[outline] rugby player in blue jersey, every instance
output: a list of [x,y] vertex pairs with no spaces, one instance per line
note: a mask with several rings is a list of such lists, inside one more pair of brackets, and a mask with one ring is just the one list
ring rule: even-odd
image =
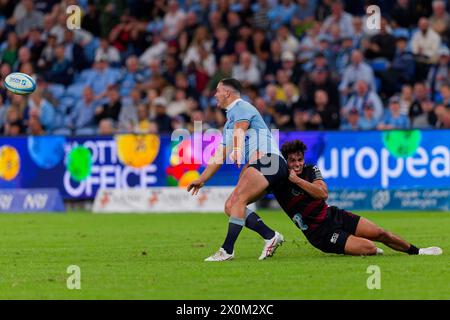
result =
[[199,178],[188,185],[187,190],[194,195],[198,193],[199,189],[216,173],[228,157],[234,163],[239,167],[245,165],[242,170],[237,184],[225,204],[225,212],[229,217],[228,232],[224,242],[216,253],[205,259],[205,261],[225,261],[234,258],[234,245],[243,227],[245,226],[261,235],[265,239],[265,244],[259,259],[263,260],[273,255],[277,248],[284,240],[282,235],[268,227],[257,214],[248,209],[247,205],[258,200],[282,181],[287,179],[288,175],[287,163],[279,151],[279,147],[257,109],[249,103],[241,99],[241,83],[235,79],[227,78],[222,80],[218,83],[215,96],[218,107],[226,110],[227,120],[223,132],[222,142]]

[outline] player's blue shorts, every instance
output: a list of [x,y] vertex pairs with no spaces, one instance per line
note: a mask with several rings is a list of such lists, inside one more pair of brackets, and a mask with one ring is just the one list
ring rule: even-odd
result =
[[286,160],[278,154],[268,153],[259,159],[249,164],[249,167],[252,167],[258,170],[266,178],[269,183],[267,190],[267,192],[271,192],[277,185],[289,177],[289,172]]

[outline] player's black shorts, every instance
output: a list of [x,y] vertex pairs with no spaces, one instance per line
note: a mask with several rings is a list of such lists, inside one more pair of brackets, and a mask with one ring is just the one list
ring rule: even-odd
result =
[[338,208],[334,206],[330,206],[327,210],[327,216],[323,223],[316,228],[307,238],[312,245],[324,252],[329,253],[344,254],[344,250],[346,242],[349,236],[355,234],[358,223],[361,217],[352,213]]
[[259,171],[266,178],[269,183],[267,190],[269,192],[281,182],[288,178],[289,172],[286,160],[278,154],[268,153],[259,159],[249,164],[249,167],[253,167]]

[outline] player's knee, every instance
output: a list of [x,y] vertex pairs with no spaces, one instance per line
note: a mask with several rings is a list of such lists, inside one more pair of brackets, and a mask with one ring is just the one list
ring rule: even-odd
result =
[[232,205],[231,199],[230,198],[225,202],[224,209],[225,213],[229,216],[231,215]]
[[377,227],[375,231],[375,235],[374,238],[379,241],[381,241],[381,242],[389,237],[388,232],[382,228],[378,227]]

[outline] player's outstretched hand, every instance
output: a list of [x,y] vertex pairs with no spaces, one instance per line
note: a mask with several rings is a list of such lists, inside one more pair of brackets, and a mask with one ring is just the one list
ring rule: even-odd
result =
[[198,180],[195,180],[188,185],[187,190],[188,192],[191,192],[192,189],[192,193],[190,194],[194,195],[198,194],[198,191],[204,186],[204,182],[200,179],[196,179]]

